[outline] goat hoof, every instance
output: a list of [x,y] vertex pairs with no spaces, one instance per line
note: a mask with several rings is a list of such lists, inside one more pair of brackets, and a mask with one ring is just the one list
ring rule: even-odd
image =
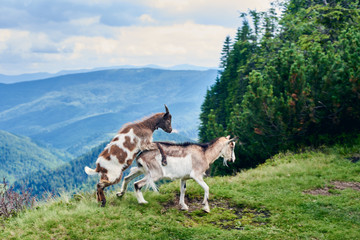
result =
[[209,206],[206,206],[202,208],[203,211],[207,213],[210,213],[210,209]]
[[188,206],[184,205],[186,206],[182,206],[181,209],[181,210],[186,211],[190,210],[189,209]]
[[141,202],[138,203],[142,205],[144,204],[148,204],[148,202],[146,201],[143,201]]
[[125,192],[118,192],[117,191],[116,196],[120,198],[124,196]]

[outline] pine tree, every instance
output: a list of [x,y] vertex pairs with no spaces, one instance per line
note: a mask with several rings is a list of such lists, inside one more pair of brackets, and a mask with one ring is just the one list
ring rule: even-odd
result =
[[220,68],[226,68],[227,66],[227,61],[231,51],[231,40],[230,36],[227,36],[225,39],[221,54],[220,64]]

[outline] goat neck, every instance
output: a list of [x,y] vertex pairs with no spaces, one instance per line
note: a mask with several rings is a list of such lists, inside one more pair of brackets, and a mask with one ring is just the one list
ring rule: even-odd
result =
[[226,139],[224,138],[219,138],[209,145],[205,151],[205,156],[206,162],[210,165],[216,160],[219,158],[224,145],[227,142],[222,140]]
[[156,114],[155,114],[147,119],[145,119],[142,123],[141,121],[141,125],[143,125],[143,126],[148,128],[149,129],[153,132],[158,128],[158,125],[160,121],[163,116],[163,113],[158,113]]

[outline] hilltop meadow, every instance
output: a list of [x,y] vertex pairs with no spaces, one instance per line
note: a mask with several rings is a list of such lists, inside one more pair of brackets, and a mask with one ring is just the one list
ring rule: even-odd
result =
[[257,168],[243,171],[233,176],[204,178],[210,188],[210,205],[211,211],[208,215],[201,210],[202,188],[193,181],[187,181],[186,201],[190,208],[188,212],[182,211],[178,207],[179,181],[161,185],[160,192],[145,191],[144,195],[149,203],[145,205],[139,205],[133,192],[128,192],[123,199],[116,198],[115,192],[107,191],[108,205],[102,209],[96,201],[94,192],[80,193],[71,196],[65,193],[59,198],[50,198],[45,202],[39,202],[36,207],[19,213],[1,223],[0,238],[5,239],[360,239],[360,165],[359,158],[360,140],[354,145],[338,145],[330,148],[326,146],[316,150],[304,150],[300,153],[287,152],[276,155]]

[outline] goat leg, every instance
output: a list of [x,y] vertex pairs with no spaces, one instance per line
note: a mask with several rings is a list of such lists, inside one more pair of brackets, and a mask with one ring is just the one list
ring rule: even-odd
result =
[[97,187],[97,201],[100,202],[100,201],[102,202],[101,207],[105,207],[106,203],[106,200],[105,195],[103,190],[104,188],[99,185],[101,184],[98,184]]

